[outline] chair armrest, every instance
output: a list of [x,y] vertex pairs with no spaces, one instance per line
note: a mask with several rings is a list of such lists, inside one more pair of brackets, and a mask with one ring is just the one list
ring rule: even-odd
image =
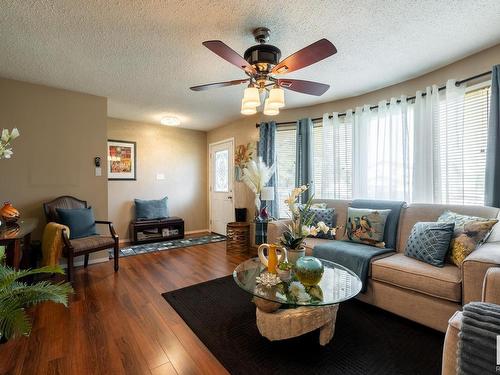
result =
[[111,236],[116,241],[118,241],[119,238],[115,230],[112,222],[111,221],[97,220],[94,222],[97,224],[104,224],[108,225]]
[[68,234],[66,228],[63,227],[61,231],[62,239],[65,246],[70,252],[73,248],[69,239]]
[[462,303],[466,304],[473,301],[481,301],[482,299],[483,283],[488,269],[492,267],[500,267],[500,242],[486,242],[467,257],[462,264],[462,291],[463,289]]
[[493,268],[489,268],[484,279],[484,282],[482,296],[482,302],[492,303],[500,305],[500,268],[496,267],[491,267]]
[[267,234],[267,240],[270,244],[279,242],[279,238],[281,237],[283,233],[286,229],[287,225],[291,223],[291,221],[289,220],[278,220],[276,221],[272,221],[268,223]]

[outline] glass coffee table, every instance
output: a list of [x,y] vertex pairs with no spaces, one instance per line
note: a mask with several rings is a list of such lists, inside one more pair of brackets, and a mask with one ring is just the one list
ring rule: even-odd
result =
[[[312,287],[303,287],[294,276],[290,281],[271,286],[266,286],[258,283],[257,278],[268,272],[267,268],[260,262],[259,258],[252,258],[238,265],[232,274],[237,285],[254,296],[253,300],[257,307],[256,312],[257,326],[261,335],[272,341],[285,339],[302,335],[320,328],[320,345],[327,345],[331,340],[334,333],[338,304],[356,296],[360,292],[362,285],[361,281],[357,275],[346,267],[320,258],[324,268],[324,273],[319,283]],[[299,291],[301,298],[297,298],[297,291]]]

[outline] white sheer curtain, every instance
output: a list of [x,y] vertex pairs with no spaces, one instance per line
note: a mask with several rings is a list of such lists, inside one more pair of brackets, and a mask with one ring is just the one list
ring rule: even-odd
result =
[[323,119],[323,142],[321,198],[326,199],[350,199],[352,196],[352,140],[353,118],[352,110],[348,110],[343,118],[340,120],[338,113],[334,112],[331,119],[328,113],[324,114]]
[[406,97],[402,96],[399,101],[395,98],[391,99],[390,103],[383,101],[379,102],[377,110],[370,110],[368,106],[356,109],[354,125],[353,156],[353,198],[393,199],[409,200],[410,196],[409,171],[410,171],[408,110]]
[[412,194],[411,198],[412,202],[421,203],[440,203],[441,197],[438,192],[439,188],[440,170],[438,162],[439,158],[434,139],[439,133],[439,97],[438,86],[426,87],[425,96],[421,91],[417,91],[413,111],[414,136],[413,137],[413,165]]

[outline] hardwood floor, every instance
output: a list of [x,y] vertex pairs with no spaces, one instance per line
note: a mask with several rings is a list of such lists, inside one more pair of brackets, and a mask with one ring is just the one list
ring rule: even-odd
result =
[[114,274],[112,262],[90,265],[87,269],[77,268],[74,285],[75,291],[68,309],[52,303],[46,303],[33,309],[33,330],[31,336],[12,341],[0,346],[0,374],[169,374],[227,374],[227,372],[163,298],[160,293],[173,290],[230,274],[236,265],[248,257],[241,255],[226,255],[224,242],[121,258],[119,272]]

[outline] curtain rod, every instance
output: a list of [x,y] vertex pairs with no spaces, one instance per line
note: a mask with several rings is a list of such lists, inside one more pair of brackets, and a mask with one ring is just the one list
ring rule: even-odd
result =
[[[490,70],[464,79],[456,82],[456,86],[460,86],[462,84],[488,75],[493,72]],[[286,122],[279,122],[275,125],[291,125],[296,124],[296,121],[288,121]],[[316,118],[312,118],[312,121],[315,122],[321,121],[324,117],[318,117]],[[446,85],[445,85],[438,88],[438,92],[443,90],[446,89]],[[413,96],[406,99],[408,101],[414,100],[417,96]],[[370,110],[377,109],[378,105],[370,106]],[[338,114],[339,117],[345,116],[347,112],[343,112]],[[259,128],[260,124],[256,122],[256,127]],[[422,96],[426,96],[426,92],[422,92]],[[329,119],[334,118],[330,114]],[[401,102],[398,98],[397,102],[399,103]]]

